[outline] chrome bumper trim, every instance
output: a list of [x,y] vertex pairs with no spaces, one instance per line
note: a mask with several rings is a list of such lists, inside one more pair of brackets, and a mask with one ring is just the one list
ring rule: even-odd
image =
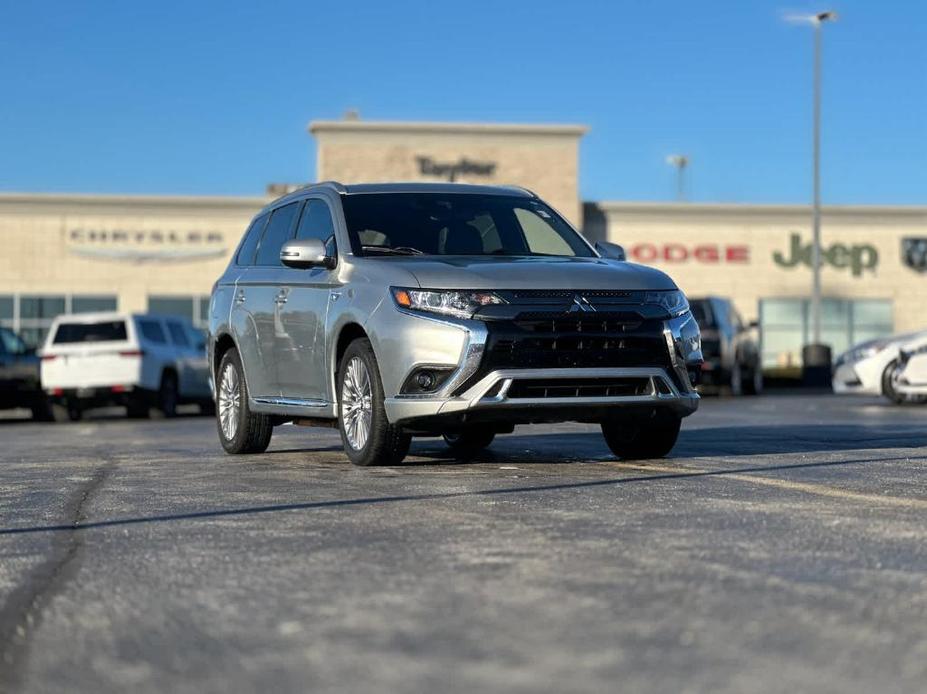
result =
[[[694,391],[680,392],[666,371],[659,367],[623,367],[609,368],[510,369],[497,370],[488,374],[458,397],[429,399],[396,397],[386,399],[385,404],[388,418],[392,423],[430,416],[502,408],[547,407],[660,405],[676,409],[683,417],[697,410],[699,397]],[[649,393],[641,395],[598,396],[592,397],[516,398],[508,397],[508,391],[514,381],[521,379],[546,380],[596,378],[626,378],[647,378],[650,382]],[[501,387],[492,396],[487,394],[501,383]]]

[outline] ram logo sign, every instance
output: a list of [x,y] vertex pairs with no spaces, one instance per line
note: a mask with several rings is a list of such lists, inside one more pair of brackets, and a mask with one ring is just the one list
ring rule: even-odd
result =
[[[853,276],[860,277],[865,271],[874,272],[880,258],[877,249],[870,244],[848,245],[841,243],[836,243],[821,249],[821,266],[829,266],[838,269],[849,269]],[[803,243],[799,233],[791,233],[789,249],[786,253],[777,250],[773,254],[773,261],[782,268],[793,268],[799,265],[812,266],[812,259],[813,251],[811,242]]]
[[921,237],[916,238],[910,237],[902,239],[902,261],[908,267],[918,272],[922,273],[927,272],[927,238]]

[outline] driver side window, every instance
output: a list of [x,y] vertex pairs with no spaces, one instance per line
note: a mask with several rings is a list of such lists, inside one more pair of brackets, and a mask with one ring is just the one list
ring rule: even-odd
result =
[[309,199],[304,208],[297,229],[295,238],[301,240],[313,238],[317,238],[325,244],[327,253],[332,256],[336,256],[335,230],[331,212],[327,203],[320,199]]

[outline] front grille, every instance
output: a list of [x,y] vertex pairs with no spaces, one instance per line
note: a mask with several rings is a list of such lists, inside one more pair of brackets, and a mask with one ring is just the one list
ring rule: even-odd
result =
[[505,293],[516,299],[571,299],[576,296],[591,298],[602,298],[625,299],[641,303],[643,292],[627,290],[554,290],[542,289],[538,290],[524,289],[522,290],[513,290]]
[[649,378],[641,377],[627,378],[563,379],[521,379],[513,381],[507,392],[507,397],[511,399],[529,398],[614,397],[648,395],[651,391],[651,383]]
[[479,370],[456,389],[455,394],[462,393],[491,371],[502,369],[656,367],[663,368],[675,379],[663,331],[663,321],[653,319],[645,319],[635,312],[617,313],[551,314],[533,313],[521,314],[513,320],[486,322],[489,334],[483,358]]

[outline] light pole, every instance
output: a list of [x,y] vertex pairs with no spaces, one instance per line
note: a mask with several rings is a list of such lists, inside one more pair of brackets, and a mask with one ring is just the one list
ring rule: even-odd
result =
[[684,201],[686,197],[685,192],[685,171],[690,162],[689,157],[681,154],[673,154],[666,157],[667,163],[675,168],[677,172],[676,191],[676,198],[678,202]]
[[824,22],[837,20],[837,13],[828,11],[814,15],[812,20],[814,32],[813,127],[813,254],[812,262],[813,268],[812,309],[813,333],[813,344],[817,345],[821,343],[821,256],[820,221],[820,125],[821,103],[821,62],[822,28]]
[[789,21],[795,21],[812,24],[813,30],[814,49],[813,66],[813,184],[812,207],[812,294],[811,303],[812,337],[811,343],[803,352],[803,359],[806,369],[827,369],[829,377],[830,359],[829,349],[821,345],[821,245],[820,222],[820,140],[822,27],[825,22],[837,20],[837,12],[827,11],[807,16],[789,17]]

